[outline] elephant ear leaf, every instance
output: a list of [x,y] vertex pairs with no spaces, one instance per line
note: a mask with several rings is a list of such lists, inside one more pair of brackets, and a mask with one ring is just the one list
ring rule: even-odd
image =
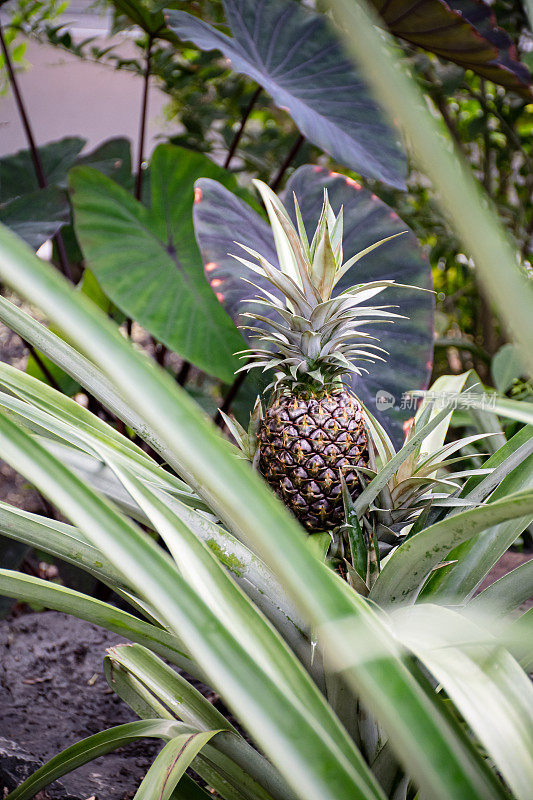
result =
[[8,201],[0,206],[0,222],[6,225],[28,243],[35,250],[59,231],[70,220],[70,210],[66,193],[57,187],[53,186],[24,194]]
[[[14,154],[3,157],[0,161],[0,204],[14,198],[38,190],[39,186],[30,150],[21,150]],[[68,137],[39,147],[39,154],[48,186],[58,186],[64,188],[66,184],[68,171],[75,162],[85,144],[85,140],[77,137]]]
[[185,12],[173,10],[167,12],[169,27],[181,40],[190,41],[203,50],[218,50],[230,60],[234,69],[250,77],[266,89],[276,104],[290,113],[303,135],[341,163],[365,176],[378,179],[398,188],[405,188],[406,162],[398,143],[398,137],[386,123],[361,76],[344,56],[336,39],[323,16],[302,7],[292,0],[223,0],[227,21],[232,34],[230,38],[209,25]]
[[234,178],[203,155],[169,145],[160,145],[154,152],[150,167],[151,208],[146,208],[114,181],[93,168],[77,167],[71,171],[70,180],[75,217],[75,229],[86,261],[105,293],[122,312],[138,322],[157,339],[202,370],[226,382],[231,382],[240,363],[233,353],[243,349],[243,339],[204,277],[201,258],[194,235],[192,216],[194,180],[203,175],[216,177],[236,186]]
[[61,140],[50,143],[39,148],[39,156],[48,185],[46,188],[40,188],[30,150],[23,150],[0,158],[0,222],[10,228],[36,250],[69,222],[70,212],[67,195],[64,190],[68,171],[75,161],[86,141],[76,137],[68,137]]
[[[407,318],[395,320],[394,325],[368,325],[365,330],[377,337],[388,352],[385,363],[366,364],[370,374],[354,377],[353,388],[399,446],[404,440],[403,423],[414,414],[414,406],[404,393],[418,386],[427,386],[432,367],[434,298],[431,292],[391,287],[384,295],[384,302],[398,307],[393,310]],[[250,309],[257,291],[246,281],[250,279],[275,294],[275,289],[258,275],[253,275],[229,254],[239,254],[238,241],[253,248],[273,264],[277,264],[275,244],[269,225],[248,205],[214,180],[197,181],[198,197],[202,198],[194,207],[195,231],[208,277],[222,297],[227,311],[239,324],[247,324],[239,315]],[[355,181],[317,166],[305,165],[296,170],[289,180],[283,200],[288,211],[293,209],[293,191],[297,198],[308,236],[312,235],[321,211],[325,187],[335,213],[343,206],[344,222],[344,253],[346,259],[376,242],[408,229],[394,211]],[[426,289],[432,289],[431,269],[411,231],[369,253],[345,274],[337,286],[335,294],[356,283],[388,279]]]
[[408,0],[371,0],[393,34],[411,43],[436,54],[520,94],[526,99],[531,100],[531,75],[527,66],[518,60],[516,49],[509,35],[498,26],[491,6],[483,0],[422,0],[414,4]]

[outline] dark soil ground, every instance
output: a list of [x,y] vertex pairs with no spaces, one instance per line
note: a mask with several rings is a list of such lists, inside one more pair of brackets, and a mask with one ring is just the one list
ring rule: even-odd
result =
[[[0,736],[12,741],[37,759],[46,761],[66,747],[99,731],[136,719],[136,715],[109,689],[103,675],[102,662],[106,648],[125,640],[88,623],[58,612],[50,612],[30,613],[0,622]],[[125,800],[133,795],[161,745],[151,739],[139,742],[95,760],[60,779],[67,792],[55,792],[55,797],[75,796],[83,799],[93,797],[98,800]],[[4,795],[0,771],[0,798]]]

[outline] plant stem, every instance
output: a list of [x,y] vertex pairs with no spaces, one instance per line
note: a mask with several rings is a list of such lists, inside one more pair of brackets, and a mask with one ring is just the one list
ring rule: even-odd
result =
[[223,428],[225,424],[224,420],[220,412],[228,413],[234,400],[246,377],[247,373],[245,372],[241,372],[236,377],[233,383],[230,387],[220,409],[214,417],[214,422],[218,427]]
[[144,78],[139,133],[138,163],[135,188],[135,196],[138,201],[141,201],[143,173],[142,166],[144,158],[144,152],[146,129],[148,103],[149,85],[149,81],[151,73],[151,63],[153,39],[150,35],[147,45]]
[[[6,44],[1,23],[0,24],[0,46],[4,57],[5,65],[19,114],[29,147],[37,181],[39,188],[44,189],[48,184],[40,155],[25,106],[12,63],[8,48]],[[54,237],[57,249],[58,257],[62,273],[73,283],[73,276],[69,265],[63,240],[60,231]]]
[[17,107],[28,143],[39,187],[44,189],[47,185],[47,182],[42,163],[22,97],[14,71],[12,64],[10,55],[4,37],[2,27],[0,22],[0,43],[4,57],[6,68]]
[[160,366],[164,367],[167,351],[166,346],[160,342],[154,337],[152,335],[152,342],[154,349],[154,356],[156,361]]
[[25,341],[26,346],[34,360],[50,385],[57,391],[61,392],[62,391],[59,385],[47,366],[39,354],[32,345]]
[[[137,201],[141,201],[142,194],[143,174],[142,166],[144,159],[144,154],[149,88],[149,82],[151,71],[151,59],[153,38],[149,36],[146,49],[146,57],[143,81],[143,88],[139,129],[138,159],[134,195]],[[125,321],[125,327],[127,338],[131,339],[133,322],[131,318],[127,317]],[[154,348],[157,344],[153,338]]]
[[190,362],[184,361],[181,366],[181,367],[176,376],[176,381],[180,386],[184,386],[188,378],[190,372],[191,366]]
[[242,116],[240,125],[233,139],[224,164],[224,168],[228,169],[244,130],[245,125],[252,110],[262,90],[262,86],[258,86]]
[[471,342],[457,338],[448,337],[443,337],[435,340],[434,344],[435,348],[447,348],[451,347],[468,352],[469,352],[477,358],[481,360],[486,364],[490,364],[491,360],[491,356],[482,348]]
[[284,161],[275,177],[271,182],[270,187],[273,191],[277,191],[277,190],[286,171],[297,154],[304,142],[306,138],[300,133],[289,153]]

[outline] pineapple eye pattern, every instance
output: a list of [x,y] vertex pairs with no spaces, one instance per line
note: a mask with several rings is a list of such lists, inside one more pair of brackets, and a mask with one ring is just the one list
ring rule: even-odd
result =
[[323,396],[320,400],[313,398],[308,400],[292,398],[288,395],[282,395],[267,409],[264,423],[260,431],[260,469],[272,487],[309,532],[332,528],[343,522],[343,508],[340,475],[341,467],[350,492],[355,494],[360,487],[356,472],[345,467],[368,466],[367,436],[361,407],[357,399],[344,390]]

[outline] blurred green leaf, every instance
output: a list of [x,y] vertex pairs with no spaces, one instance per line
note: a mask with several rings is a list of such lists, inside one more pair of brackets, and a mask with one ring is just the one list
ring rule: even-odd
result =
[[141,28],[146,33],[153,36],[163,32],[166,28],[164,16],[158,3],[154,5],[155,10],[151,10],[149,6],[138,0],[112,0],[112,3],[120,14],[126,17]]
[[133,189],[133,182],[131,158],[131,144],[129,140],[123,137],[114,137],[105,141],[87,154],[79,157],[76,161],[76,166],[91,166],[126,188]]
[[[510,655],[495,638],[492,642],[488,631],[451,609],[426,604],[407,609],[401,609],[393,615],[394,634],[420,659],[444,688],[500,770],[517,800],[529,800],[533,778],[533,727],[531,717],[533,702],[533,686],[529,678]],[[462,647],[463,642],[469,642],[469,647]]]
[[[0,158],[0,203],[35,191],[40,188],[35,174],[35,170],[30,151],[25,149],[14,154]],[[68,171],[75,161],[85,144],[85,140],[77,137],[68,137],[61,140],[39,147],[39,153],[48,184],[65,188]]]
[[505,394],[515,381],[526,373],[526,368],[518,350],[514,344],[507,344],[500,348],[493,358],[491,364],[491,371],[493,380],[497,390],[500,394]]
[[0,205],[0,222],[6,225],[29,244],[36,251],[45,242],[53,237],[70,219],[70,211],[66,193],[54,186],[30,192],[6,201]]
[[470,608],[487,608],[489,613],[503,615],[511,613],[520,605],[533,597],[533,557],[509,572],[494,582],[473,599],[469,603]]

